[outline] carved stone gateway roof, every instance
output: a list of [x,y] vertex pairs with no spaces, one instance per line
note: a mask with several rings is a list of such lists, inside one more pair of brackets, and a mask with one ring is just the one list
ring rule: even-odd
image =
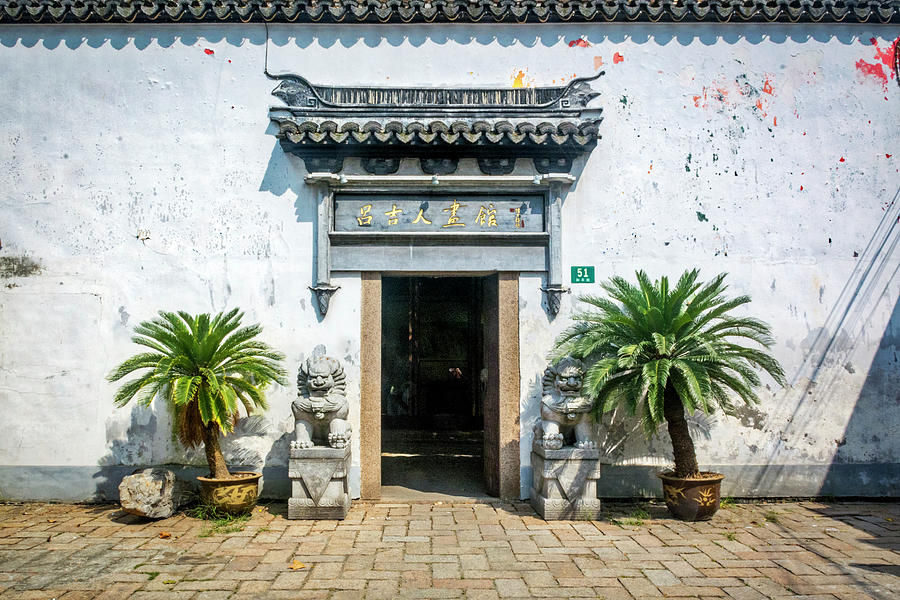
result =
[[270,108],[270,118],[278,127],[278,136],[284,149],[303,158],[309,171],[340,171],[345,157],[361,157],[364,168],[373,173],[382,174],[396,172],[403,157],[419,158],[423,170],[429,174],[448,174],[454,172],[460,158],[476,158],[483,173],[506,174],[513,170],[516,158],[531,158],[540,173],[568,172],[574,158],[593,149],[599,137],[600,109],[585,110],[588,104],[597,94],[588,83],[602,76],[601,72],[592,77],[572,80],[567,86],[526,88],[358,88],[317,86],[296,75],[277,76],[280,82],[272,94],[284,101],[287,106]]
[[651,21],[680,22],[716,21],[723,22],[900,22],[900,0],[195,0],[0,0],[0,22],[151,22],[225,21],[230,22],[418,22],[613,22]]

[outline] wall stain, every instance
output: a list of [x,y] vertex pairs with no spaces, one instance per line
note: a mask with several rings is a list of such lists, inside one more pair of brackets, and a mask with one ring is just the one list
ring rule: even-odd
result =
[[751,406],[744,405],[735,407],[732,415],[739,418],[742,425],[746,427],[751,427],[757,430],[763,430],[766,419],[766,414]]
[[40,263],[29,257],[24,256],[12,256],[0,257],[0,278],[27,277],[39,274],[42,271]]
[[512,88],[523,88],[532,87],[534,82],[534,78],[527,75],[527,69],[523,70],[517,69],[516,73],[511,77],[512,81]]

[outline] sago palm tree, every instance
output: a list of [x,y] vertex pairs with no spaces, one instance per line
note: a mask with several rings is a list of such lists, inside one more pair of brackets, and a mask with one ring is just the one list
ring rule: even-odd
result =
[[[614,277],[601,285],[610,298],[589,295],[579,298],[591,307],[573,316],[575,322],[557,339],[553,358],[571,355],[592,362],[586,373],[585,390],[594,400],[595,417],[622,403],[632,414],[639,415],[650,437],[665,420],[672,443],[676,477],[697,477],[699,472],[694,446],[685,418],[685,410],[691,413],[698,409],[710,414],[718,406],[728,413],[733,412],[735,398],[748,404],[759,402],[754,388],[761,383],[756,369],[764,371],[780,384],[784,384],[783,369],[766,350],[773,344],[769,326],[758,319],[731,315],[731,311],[751,301],[748,295],[727,299],[724,272],[705,284],[697,281],[699,273],[696,269],[684,273],[672,289],[666,276],[653,283],[643,271],[637,271],[637,286],[620,277]],[[744,345],[748,341],[761,348]]]
[[135,398],[140,405],[147,406],[160,393],[174,410],[174,419],[179,439],[185,447],[196,447],[203,443],[211,477],[219,479],[230,477],[219,443],[219,434],[232,432],[239,415],[239,406],[243,406],[247,414],[268,407],[262,390],[270,381],[286,385],[285,372],[280,363],[284,356],[264,343],[254,339],[261,331],[261,325],[240,326],[243,314],[236,309],[212,317],[208,314],[193,316],[184,312],[175,313],[160,311],[158,317],[137,326],[132,341],[152,350],[137,354],[122,363],[107,376],[108,381],[115,382],[136,371],[144,370],[138,377],[123,384],[114,397],[117,406],[123,406]]

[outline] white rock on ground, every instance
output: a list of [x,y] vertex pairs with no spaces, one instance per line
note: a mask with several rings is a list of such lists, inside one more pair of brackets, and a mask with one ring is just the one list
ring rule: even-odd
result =
[[186,503],[188,487],[184,482],[178,480],[172,471],[164,468],[147,468],[136,472],[124,478],[119,486],[120,501],[122,509],[131,514],[151,518],[166,518],[171,516],[175,513],[179,506]]

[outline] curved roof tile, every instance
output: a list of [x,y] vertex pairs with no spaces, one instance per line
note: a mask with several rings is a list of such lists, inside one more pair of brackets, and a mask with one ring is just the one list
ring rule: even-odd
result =
[[314,145],[357,145],[385,144],[466,146],[471,145],[499,145],[540,146],[551,144],[585,150],[592,148],[599,138],[599,119],[575,121],[563,121],[556,124],[546,123],[520,122],[514,125],[506,120],[491,124],[481,121],[470,124],[455,122],[451,124],[435,121],[425,125],[419,122],[403,123],[392,121],[382,126],[373,122],[364,123],[348,122],[339,127],[332,121],[320,122],[290,118],[278,118],[279,136],[295,144]]
[[0,0],[0,23],[115,22],[316,22],[363,23],[456,22],[469,23],[481,21],[510,22],[565,22],[656,21],[671,22],[694,21],[745,22],[856,22],[885,23],[900,22],[900,0],[332,0]]

